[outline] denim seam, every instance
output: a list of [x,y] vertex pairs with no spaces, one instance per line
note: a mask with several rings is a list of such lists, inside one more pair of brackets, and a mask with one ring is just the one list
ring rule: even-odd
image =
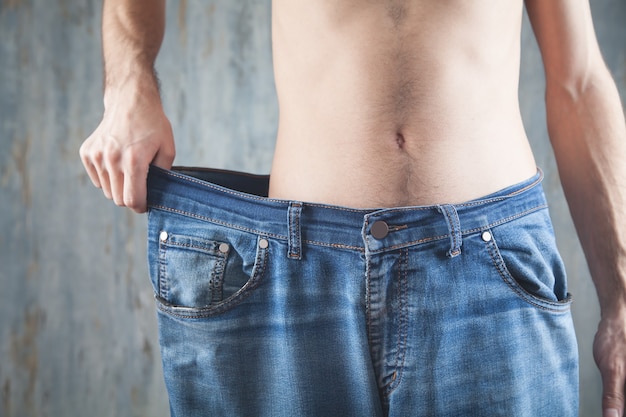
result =
[[167,244],[169,246],[175,246],[179,247],[192,249],[196,249],[216,257],[220,257],[221,252],[220,252],[214,248],[208,248],[191,244],[183,244],[176,242],[172,241],[168,241]]
[[[170,212],[232,228],[238,230],[255,234],[262,234],[274,238],[288,241],[290,237],[239,226],[230,223],[168,207],[159,205],[151,205],[152,208]],[[490,223],[484,226],[461,231],[461,235],[465,235],[483,231],[485,227],[494,227],[543,209],[548,208],[548,204],[543,204],[524,211],[515,215]],[[392,250],[408,246],[426,243],[447,238],[450,238],[449,234],[424,238],[387,247],[370,252],[373,253],[380,253],[388,250]],[[308,240],[302,240],[306,243],[329,247],[357,250],[361,252],[366,251],[363,247]]]
[[210,305],[216,305],[220,303],[224,300],[223,297],[224,276],[226,267],[227,258],[224,256],[218,258],[218,260],[215,265],[215,266],[211,272],[211,276],[208,284],[210,285],[211,291],[211,301]]
[[401,252],[401,258],[399,266],[400,270],[398,274],[398,283],[396,293],[399,305],[399,322],[397,334],[397,350],[395,368],[394,372],[395,378],[383,387],[385,397],[389,397],[398,387],[402,378],[406,354],[406,347],[408,335],[408,318],[406,297],[408,292],[408,249],[404,248]]
[[[164,174],[183,180],[195,183],[204,187],[228,194],[252,200],[273,202],[280,203],[284,203],[290,200],[275,199],[257,196],[253,194],[243,193],[205,181],[200,180],[190,176],[185,176],[172,171],[167,171],[163,170]],[[352,209],[345,207],[327,205],[315,203],[306,203],[306,205],[312,207],[329,208],[335,210],[339,210],[347,212],[360,213],[367,213],[371,211],[366,209]]]
[[161,282],[165,283],[166,293],[159,295],[166,300],[169,296],[169,281],[165,280],[166,268],[166,253],[168,247],[174,247],[201,251],[206,256],[214,258],[216,262],[215,266],[211,272],[208,284],[211,290],[211,296],[210,305],[220,303],[223,299],[223,285],[225,266],[227,259],[227,255],[220,252],[215,245],[219,242],[201,239],[208,243],[210,247],[184,243],[177,242],[175,237],[187,237],[180,235],[171,235],[166,242],[160,242],[160,245],[163,246],[163,259],[165,264],[161,267],[164,274]]
[[[257,246],[258,250],[255,262],[255,267],[250,278],[247,282],[238,292],[221,304],[209,307],[197,309],[168,305],[166,300],[159,300],[157,296],[157,308],[164,313],[176,317],[186,319],[200,319],[214,317],[224,313],[240,305],[246,298],[252,294],[253,290],[257,288],[261,282],[266,270],[269,256],[269,247],[264,249]],[[180,311],[184,309],[186,312]]]
[[159,285],[158,292],[160,297],[167,299],[169,296],[169,287],[168,282],[166,278],[167,271],[166,270],[166,247],[159,239],[159,275],[158,279]]
[[[168,170],[161,170],[164,174],[186,181],[192,182],[199,185],[232,195],[259,201],[265,201],[283,203],[289,200],[275,199],[240,192],[205,181],[200,180],[190,176],[179,174],[174,171]],[[538,169],[540,175],[536,180],[520,189],[512,192],[504,196],[472,202],[457,204],[458,207],[469,207],[483,204],[489,202],[501,201],[520,194],[534,187],[538,184],[542,182],[544,176],[542,171]],[[367,209],[352,209],[345,207],[327,205],[316,203],[307,203],[307,205],[313,207],[330,208],[334,210],[338,210],[357,213],[367,213],[372,211]],[[432,207],[413,207],[410,209],[429,210],[434,209]]]
[[306,243],[319,246],[335,248],[340,249],[344,249],[355,250],[361,252],[365,252],[365,247],[346,245],[337,243],[323,242],[308,240],[304,239],[303,242]]
[[288,213],[288,232],[289,236],[288,243],[288,258],[297,260],[301,259],[301,234],[300,217],[302,209],[302,204],[300,203],[294,202],[289,204]]
[[387,246],[377,250],[371,251],[372,254],[376,254],[391,250],[400,249],[404,247],[420,244],[427,243],[433,241],[449,238],[449,234],[445,234],[447,235],[442,235],[438,236],[425,238],[413,241],[408,242],[404,242],[396,245],[391,246]]
[[158,209],[201,220],[227,227],[237,230],[251,233],[257,235],[263,235],[267,237],[270,237],[283,240],[288,240],[287,236],[280,235],[263,231],[252,229],[235,225],[230,223],[199,215],[176,209],[164,206],[157,205],[153,205],[152,208]]
[[[277,239],[288,241],[288,236],[281,235],[238,226],[230,223],[217,220],[207,217],[198,215],[164,206],[156,205],[151,205],[152,208],[175,213],[181,215],[217,224],[237,230],[255,234],[259,234]],[[347,245],[336,243],[322,242],[304,239],[303,242],[316,245],[328,247],[356,250],[363,252],[365,250],[364,247]]]
[[517,219],[525,216],[540,210],[549,208],[547,204],[543,204],[526,210],[522,212],[516,214],[496,221],[488,224],[482,227],[479,227],[462,231],[461,233],[464,235],[466,234],[470,234],[483,231],[487,228],[492,228]]
[[448,226],[451,245],[450,249],[447,253],[447,257],[453,257],[458,256],[461,252],[462,239],[461,228],[459,217],[457,211],[453,206],[448,205],[440,206],[443,214]]
[[164,174],[186,181],[188,181],[200,185],[204,187],[209,188],[232,195],[237,196],[245,196],[245,198],[253,199],[259,201],[272,200],[267,198],[239,192],[215,185],[209,182],[200,180],[190,176],[185,176],[172,171],[163,171]]
[[507,285],[520,299],[537,308],[552,313],[565,313],[570,310],[571,299],[569,297],[565,300],[559,302],[555,302],[541,299],[531,294],[522,288],[508,271],[500,254],[494,239],[493,239],[488,242],[486,242],[487,250],[493,263],[501,278]]
[[[376,358],[374,358],[372,350],[373,343],[372,334],[373,321],[372,314],[372,288],[371,265],[371,260],[370,256],[366,252],[365,267],[365,290],[366,292],[365,296],[366,300],[365,310],[366,320],[366,327],[367,331],[366,334],[368,346],[368,350],[370,354],[370,358],[373,366]],[[375,374],[376,372],[375,368],[374,370]]]

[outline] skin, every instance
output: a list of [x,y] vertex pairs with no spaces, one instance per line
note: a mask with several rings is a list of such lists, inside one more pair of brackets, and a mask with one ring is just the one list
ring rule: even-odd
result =
[[[472,0],[411,1],[405,0],[274,0],[272,29],[275,73],[280,115],[270,191],[272,197],[358,207],[383,207],[460,202],[486,195],[532,176],[537,169],[521,121],[517,95],[519,68],[521,19],[525,3],[541,50],[545,68],[548,128],[565,193],[598,292],[602,316],[594,343],[594,355],[603,379],[603,417],[623,416],[626,367],[626,238],[621,232],[626,224],[626,128],[618,92],[601,56],[593,28],[588,0]],[[146,175],[149,163],[170,169],[175,152],[171,126],[162,108],[153,67],[164,33],[164,0],[105,0],[103,12],[103,44],[105,63],[105,109],[102,122],[81,148],[81,158],[91,179],[115,203],[141,213],[146,210]]]

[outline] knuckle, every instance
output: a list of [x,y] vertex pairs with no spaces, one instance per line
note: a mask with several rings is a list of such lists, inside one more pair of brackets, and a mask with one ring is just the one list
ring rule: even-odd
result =
[[88,157],[97,165],[101,165],[104,160],[104,155],[101,149],[94,149],[96,150],[92,150],[88,153]]
[[88,153],[88,147],[87,142],[83,142],[79,149],[79,153],[80,157],[84,160],[86,157]]
[[145,199],[138,195],[127,195],[129,196],[125,196],[124,200],[125,206],[137,212],[141,212],[145,211],[146,201]]
[[121,160],[122,154],[121,150],[117,147],[112,145],[107,145],[103,151],[102,154],[103,152],[105,158],[108,162],[116,164]]
[[133,151],[129,151],[124,154],[123,159],[123,163],[128,169],[132,171],[133,168],[140,166],[145,163],[144,162],[144,158],[145,159],[139,152]]

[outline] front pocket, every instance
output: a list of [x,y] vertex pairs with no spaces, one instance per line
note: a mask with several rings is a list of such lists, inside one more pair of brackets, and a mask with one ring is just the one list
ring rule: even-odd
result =
[[253,278],[257,278],[260,271],[257,265],[265,262],[266,248],[258,249],[257,239],[254,235],[237,236],[230,240],[223,236],[215,240],[202,237],[185,235],[162,231],[159,237],[158,300],[169,309],[204,310],[216,309],[242,293],[245,288],[249,287]]
[[566,310],[571,302],[571,296],[567,291],[567,279],[564,266],[555,242],[550,220],[546,212],[537,212],[517,220],[489,229],[484,230],[482,235],[485,246],[495,268],[502,279],[519,297],[536,307],[549,310],[559,311]]

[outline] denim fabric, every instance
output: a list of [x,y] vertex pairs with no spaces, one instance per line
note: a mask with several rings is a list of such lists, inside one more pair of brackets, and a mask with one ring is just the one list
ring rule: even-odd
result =
[[[539,171],[535,177],[482,199],[461,204],[364,210],[266,198],[267,178],[207,170],[167,171],[152,167],[149,174],[149,266],[157,305],[162,359],[172,416],[356,416],[576,416],[578,412],[578,358],[564,268],[556,247]],[[219,183],[244,190],[221,187]]]

